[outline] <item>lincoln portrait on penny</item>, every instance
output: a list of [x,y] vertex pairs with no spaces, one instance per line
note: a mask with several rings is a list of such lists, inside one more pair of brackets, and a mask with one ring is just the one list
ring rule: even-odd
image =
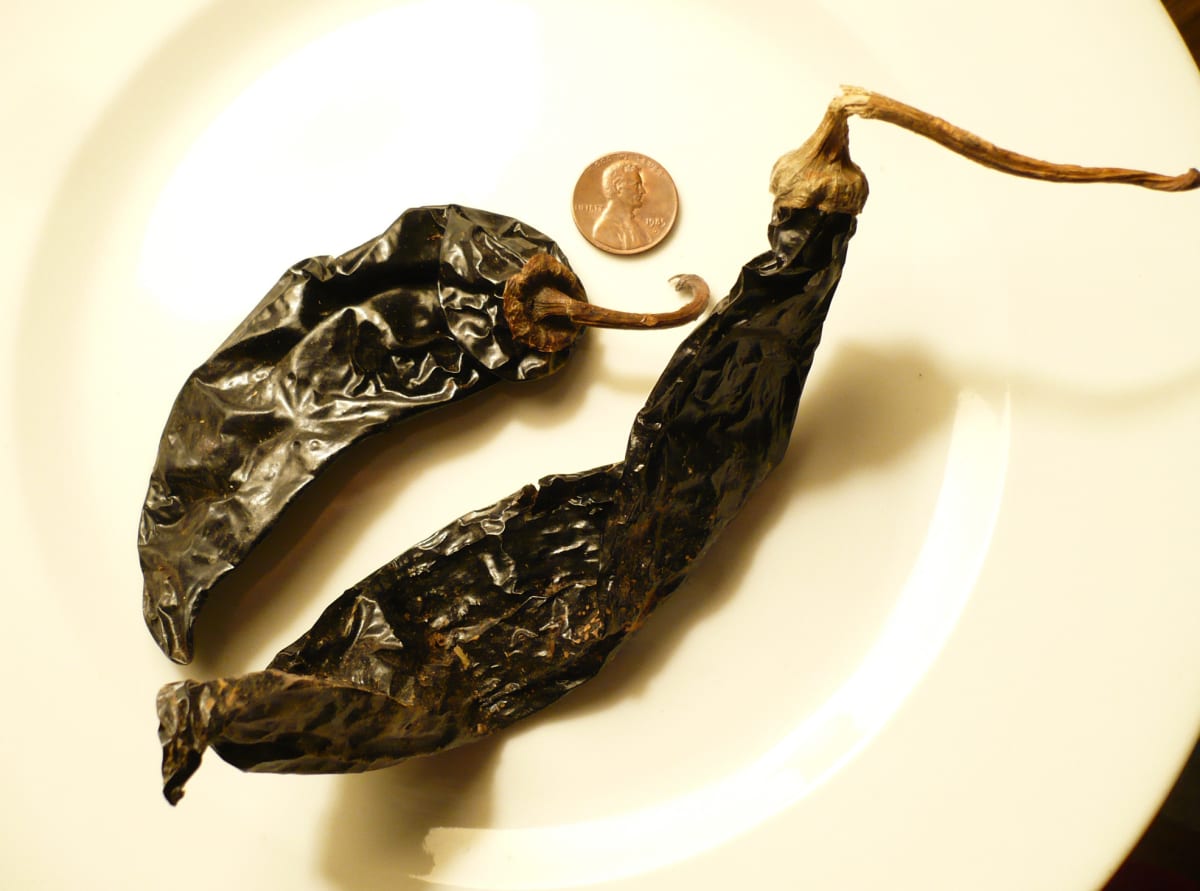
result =
[[645,245],[650,239],[650,235],[635,214],[645,201],[646,191],[642,170],[638,164],[627,160],[611,163],[602,173],[601,182],[602,193],[607,203],[597,219],[592,231],[593,239],[620,250],[631,250]]

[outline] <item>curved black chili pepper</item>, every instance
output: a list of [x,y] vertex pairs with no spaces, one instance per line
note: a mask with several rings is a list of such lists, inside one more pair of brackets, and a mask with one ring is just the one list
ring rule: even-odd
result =
[[165,794],[175,804],[208,745],[241,769],[276,772],[361,771],[474,740],[545,706],[594,675],[621,642],[674,589],[784,455],[797,407],[867,191],[866,179],[848,157],[846,116],[861,112],[860,96],[834,101],[813,138],[778,162],[771,177],[776,198],[767,252],[747,263],[729,296],[683,341],[636,418],[623,462],[576,475],[552,477],[453,523],[345,592],[304,636],[280,653],[264,671],[233,678],[167,685],[158,696]]
[[[454,205],[408,210],[379,237],[340,256],[309,258],[290,269],[219,349],[190,376],[175,401],[163,433],[141,516],[138,542],[143,578],[143,613],[158,645],[177,663],[191,660],[193,623],[211,588],[250,553],[302,490],[347,448],[420,412],[455,401],[500,381],[526,381],[549,375],[563,364],[582,325],[628,326],[626,315],[592,307],[558,247],[546,236],[518,220]],[[681,312],[642,315],[641,328],[679,325],[698,317],[708,297],[702,281],[689,276],[680,290],[691,290],[693,302]],[[539,306],[546,294],[557,300],[549,312]]]
[[205,683],[185,682],[164,688],[159,701],[166,796],[176,802],[207,744],[242,769],[293,772],[364,770],[479,738],[545,706],[596,673],[613,649],[672,588],[783,454],[805,380],[856,221],[852,214],[782,208],[770,227],[772,250],[747,264],[732,292],[682,344],[638,417],[624,463],[569,477],[553,477],[456,522],[376,572],[333,603],[309,633],[277,656],[265,672]]

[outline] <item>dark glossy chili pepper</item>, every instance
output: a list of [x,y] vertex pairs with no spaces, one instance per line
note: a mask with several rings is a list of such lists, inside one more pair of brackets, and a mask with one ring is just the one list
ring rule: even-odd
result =
[[[928,116],[874,94],[850,90],[832,104],[816,133],[802,148],[781,158],[772,172],[775,211],[768,231],[770,250],[746,264],[730,294],[679,347],[635,421],[623,462],[577,475],[551,477],[451,524],[345,592],[303,637],[279,654],[263,672],[206,682],[185,681],[162,688],[159,705],[165,795],[174,804],[208,745],[241,769],[277,772],[363,771],[477,739],[546,706],[596,673],[620,643],[681,581],[784,455],[800,398],[866,194],[866,180],[848,156],[847,117],[853,113],[899,120],[913,113],[930,129]],[[1170,190],[1200,186],[1196,170],[1177,178],[1105,169],[1089,171],[1088,179],[1128,181]],[[971,147],[997,163],[987,144],[972,137]],[[1072,178],[1083,180],[1082,168],[1070,168]]]
[[160,700],[166,794],[174,802],[207,745],[243,769],[298,772],[362,770],[475,739],[542,708],[596,673],[615,646],[672,587],[784,453],[798,399],[855,224],[851,214],[782,208],[771,229],[775,250],[748,264],[733,292],[681,346],[638,419],[625,462],[579,475],[551,478],[452,524],[352,588],[328,608],[310,632],[274,659],[267,671],[208,683],[187,682],[165,689]]
[[680,277],[679,286],[694,293],[690,304],[675,312],[656,315],[614,312],[587,304],[583,288],[553,241],[520,221],[469,208],[446,206],[407,210],[384,234],[338,257],[313,257],[292,267],[229,338],[185,383],[166,422],[141,517],[138,537],[145,620],[160,647],[177,663],[191,660],[193,622],[211,588],[251,552],[302,490],[351,445],[428,409],[453,402],[500,381],[533,381],[562,366],[582,325],[650,328],[681,324],[697,317],[707,301],[707,289],[696,277]]

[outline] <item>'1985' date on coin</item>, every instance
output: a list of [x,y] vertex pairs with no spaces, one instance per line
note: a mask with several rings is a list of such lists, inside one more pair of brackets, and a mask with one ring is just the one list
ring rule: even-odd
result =
[[575,186],[572,205],[574,220],[581,233],[593,245],[610,253],[628,255],[646,251],[660,243],[673,227],[678,213],[678,196],[674,182],[665,168],[647,156],[633,152],[616,152],[598,158],[583,171]]

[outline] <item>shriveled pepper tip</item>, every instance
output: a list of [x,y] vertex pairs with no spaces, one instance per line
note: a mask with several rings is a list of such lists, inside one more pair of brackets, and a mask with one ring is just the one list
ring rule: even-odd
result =
[[193,688],[201,686],[190,682],[179,682],[164,686],[157,695],[158,733],[162,751],[162,776],[164,797],[174,807],[183,796],[185,783],[199,768],[207,743],[207,728],[203,715],[195,713],[192,700]]
[[143,583],[142,605],[143,617],[149,632],[162,652],[176,664],[187,664],[193,659],[193,625],[194,617],[203,599],[199,597],[189,598],[183,595],[178,576],[161,566],[158,570],[146,574]]

